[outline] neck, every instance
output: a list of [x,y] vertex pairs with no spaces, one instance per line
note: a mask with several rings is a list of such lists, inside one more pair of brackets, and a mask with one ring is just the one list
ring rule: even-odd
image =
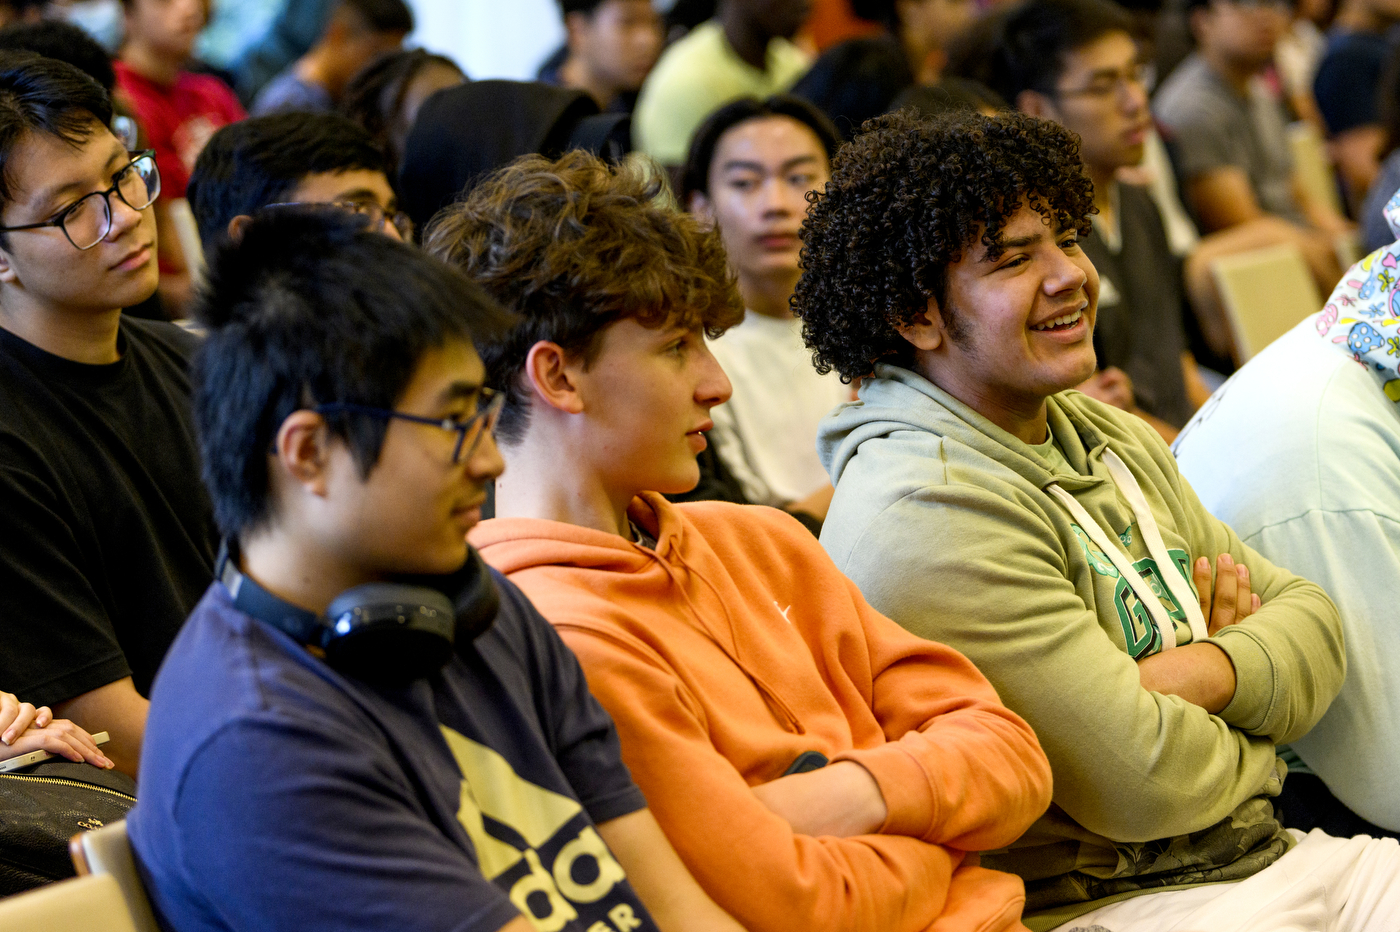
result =
[[49,353],[71,361],[94,365],[110,364],[119,361],[118,334],[121,312],[120,308],[101,312],[59,310],[29,306],[15,300],[5,300],[0,296],[0,327]]
[[793,315],[789,301],[801,274],[800,269],[775,271],[766,276],[739,276],[738,287],[746,309],[765,316],[782,319],[791,319]]
[[332,553],[276,529],[270,529],[256,534],[241,545],[241,570],[263,588],[282,599],[306,610],[322,614],[339,594],[355,586],[375,581],[379,578],[346,564]]
[[1048,437],[1048,408],[1044,397],[1033,400],[995,397],[977,388],[963,384],[955,373],[946,371],[927,351],[918,351],[915,368],[924,377],[1002,429],[1028,444],[1042,444]]
[[1390,24],[1390,20],[1382,16],[1367,4],[1353,0],[1350,2],[1344,2],[1334,21],[1333,26],[1347,32],[1381,32]]
[[760,70],[765,70],[767,46],[772,37],[758,30],[744,12],[742,4],[730,2],[722,4],[717,14],[726,39],[743,61]]
[[337,74],[323,49],[314,48],[294,64],[294,73],[301,81],[319,86],[331,93],[333,98],[338,98],[346,80]]
[[121,59],[127,66],[144,77],[162,84],[173,84],[185,63],[186,57],[174,58],[138,40],[130,40],[122,48]]
[[609,106],[618,91],[597,76],[582,58],[571,53],[560,68],[560,81],[563,86],[585,91],[603,108]]
[[1200,54],[1210,69],[1242,96],[1246,95],[1249,79],[1263,68],[1246,66],[1230,60],[1218,51],[1202,46]]
[[[506,472],[495,481],[495,504],[497,516],[505,518],[532,518],[564,522],[630,538],[627,507],[636,493],[631,490],[619,491],[608,489],[597,473],[567,451],[577,450],[563,431],[550,433],[551,425],[532,423],[519,444],[501,448],[507,463]],[[572,469],[565,464],[576,463]]]
[[1085,168],[1094,188],[1094,204],[1101,216],[1110,222],[1114,219],[1112,213],[1112,188],[1116,180],[1116,170],[1086,164]]

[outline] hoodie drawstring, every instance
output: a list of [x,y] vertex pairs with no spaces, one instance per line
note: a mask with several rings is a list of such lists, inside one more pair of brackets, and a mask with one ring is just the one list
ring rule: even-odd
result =
[[702,616],[667,561],[658,554],[653,554],[671,581],[679,591],[683,600],[700,627],[745,674],[765,698],[769,706],[786,722],[789,731],[799,735],[806,734],[805,729],[796,715],[775,689],[743,664],[738,656],[737,636],[734,621],[726,603],[716,586],[687,562],[677,548],[673,547],[669,550],[686,570],[710,588],[724,612],[734,646],[732,650],[720,641],[705,624]]
[[[1203,613],[1182,571],[1170,557],[1154,517],[1137,481],[1117,454],[1105,447],[1103,461],[1115,486],[1127,501],[1136,519],[1149,552],[1159,568],[1161,578],[1185,614],[1194,642],[1201,642],[1209,636]],[[1117,540],[1113,540],[1072,495],[1056,483],[1051,483],[1046,490],[1062,504],[1093,542],[1111,561],[1147,610],[1161,638],[1164,650],[1176,647],[1175,629],[1161,600],[1153,593],[1145,578],[1134,569],[1129,557]]]

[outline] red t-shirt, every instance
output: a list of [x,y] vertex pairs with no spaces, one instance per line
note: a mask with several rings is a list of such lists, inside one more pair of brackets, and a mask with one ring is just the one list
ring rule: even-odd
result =
[[233,91],[219,79],[210,75],[180,72],[173,85],[161,84],[139,74],[120,61],[114,61],[119,88],[128,95],[153,149],[161,177],[163,196],[184,198],[189,175],[199,154],[213,133],[223,126],[244,119],[247,115]]

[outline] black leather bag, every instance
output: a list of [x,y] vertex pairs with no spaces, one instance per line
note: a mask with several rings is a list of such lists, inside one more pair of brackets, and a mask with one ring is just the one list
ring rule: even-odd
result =
[[105,770],[83,763],[49,760],[15,772],[0,773],[0,897],[75,875],[68,849],[69,838],[82,831],[95,829],[124,818],[135,803],[135,785],[132,779],[119,771]]

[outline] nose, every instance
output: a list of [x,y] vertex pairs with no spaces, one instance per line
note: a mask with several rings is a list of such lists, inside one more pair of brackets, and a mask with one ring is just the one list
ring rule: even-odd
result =
[[[111,221],[106,240],[114,241],[141,222],[143,211],[139,211],[129,206],[120,197],[113,193],[106,198]],[[152,210],[153,206],[149,206],[144,210]]]
[[1123,82],[1121,89],[1123,93],[1120,98],[1124,106],[1124,112],[1131,115],[1136,115],[1148,106],[1148,96],[1145,84],[1136,78],[1131,78]]
[[484,482],[496,479],[504,472],[505,464],[493,434],[487,433],[480,441],[466,462],[466,472],[469,477],[478,482]]
[[782,215],[787,215],[792,213],[791,197],[787,187],[782,178],[775,175],[765,181],[762,189],[763,197],[762,205],[765,216]]
[[1054,265],[1044,279],[1044,289],[1047,295],[1054,296],[1075,292],[1084,287],[1088,279],[1088,274],[1084,269],[1062,250],[1056,248]]
[[699,362],[701,370],[699,379],[696,385],[695,400],[707,409],[726,402],[732,396],[732,385],[723,369],[706,344],[703,348],[703,354]]

